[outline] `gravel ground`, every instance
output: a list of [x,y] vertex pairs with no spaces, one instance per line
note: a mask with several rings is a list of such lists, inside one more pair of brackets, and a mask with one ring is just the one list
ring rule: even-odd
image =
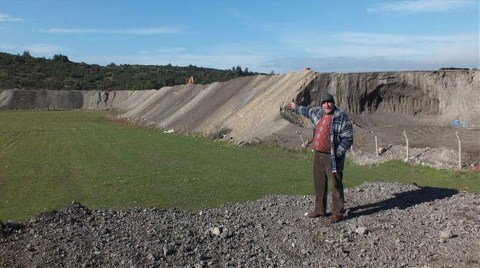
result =
[[480,267],[480,195],[452,190],[394,183],[367,183],[360,186],[346,190],[348,213],[347,219],[331,225],[327,218],[308,219],[303,214],[313,207],[313,196],[288,196],[274,195],[252,202],[229,204],[219,208],[196,211],[163,210],[155,208],[114,211],[108,210],[91,210],[75,202],[68,208],[38,215],[22,224],[3,223],[0,244],[0,267],[7,267],[241,267]]

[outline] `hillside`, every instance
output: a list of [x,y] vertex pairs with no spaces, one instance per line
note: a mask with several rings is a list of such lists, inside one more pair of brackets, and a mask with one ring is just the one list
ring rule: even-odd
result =
[[0,52],[0,90],[17,88],[22,89],[72,90],[138,90],[151,89],[184,84],[193,76],[193,82],[204,84],[220,81],[226,81],[234,78],[258,74],[248,71],[248,68],[243,69],[238,65],[229,70],[221,70],[194,66],[182,67],[169,65],[116,65],[112,63],[106,66],[102,66],[94,64],[78,63],[70,61],[66,55],[56,55],[51,59],[32,57],[27,51],[20,55],[14,55]]

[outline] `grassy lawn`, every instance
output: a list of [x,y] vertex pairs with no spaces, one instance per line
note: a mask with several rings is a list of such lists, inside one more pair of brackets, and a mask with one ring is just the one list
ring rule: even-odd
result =
[[[196,137],[167,134],[157,130],[137,128],[105,120],[107,112],[89,111],[0,111],[0,201],[0,220],[22,221],[37,213],[67,206],[74,200],[92,208],[159,207],[165,208],[174,206],[183,209],[194,209],[219,206],[225,203],[257,199],[269,194],[313,194],[311,163],[312,152],[293,151],[277,148],[253,147],[240,147]],[[355,186],[367,181],[393,181],[479,192],[480,173],[439,170],[417,166],[409,166],[400,162],[391,162],[377,166],[358,166],[348,163],[345,172],[345,183],[347,187]]]

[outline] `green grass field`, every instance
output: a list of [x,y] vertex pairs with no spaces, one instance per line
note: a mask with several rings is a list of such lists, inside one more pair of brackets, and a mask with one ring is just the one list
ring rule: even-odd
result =
[[[91,208],[118,209],[128,207],[176,207],[185,210],[219,206],[226,203],[257,199],[269,194],[313,194],[311,173],[311,152],[262,147],[240,147],[221,142],[213,142],[203,138],[164,133],[158,130],[138,128],[106,120],[108,113],[95,111],[2,111],[0,116],[0,217],[2,221],[11,220],[22,221],[37,213],[65,207],[75,200]],[[345,171],[345,186],[352,187],[367,181],[395,181],[476,192],[480,192],[480,173],[439,170],[417,166],[410,166],[398,161],[375,166],[356,166],[348,162]]]

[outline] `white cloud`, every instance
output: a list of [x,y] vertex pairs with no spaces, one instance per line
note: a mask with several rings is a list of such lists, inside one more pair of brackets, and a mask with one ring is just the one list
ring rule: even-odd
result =
[[9,44],[1,43],[0,44],[0,50],[9,51],[10,51],[16,48],[16,47],[13,46]]
[[1,13],[0,14],[0,22],[11,22],[22,21],[22,19],[20,18],[13,17],[7,14]]
[[402,59],[394,59],[386,57],[358,57],[350,56],[348,57],[328,57],[306,58],[286,58],[267,61],[262,64],[261,68],[275,70],[276,73],[280,73],[292,71],[298,71],[308,67],[317,72],[360,72],[383,71],[405,71],[428,70],[437,70],[444,67],[479,68],[479,61],[473,58],[467,59],[461,59],[457,58],[453,59],[439,58],[431,58],[422,60],[406,57]]
[[411,35],[356,32],[348,32],[329,35],[311,31],[300,33],[292,34],[282,40],[286,47],[290,48],[292,52],[304,52],[302,53],[291,53],[291,58],[281,57],[264,62],[263,68],[271,68],[277,71],[282,70],[276,67],[291,66],[295,71],[309,66],[319,71],[358,71],[393,70],[416,70],[425,69],[429,70],[453,66],[472,68],[480,68],[480,42],[478,33],[449,35]]
[[8,53],[15,54],[21,54],[25,51],[29,51],[32,56],[37,57],[50,57],[56,54],[65,54],[69,50],[60,46],[53,45],[40,43],[36,44],[26,45],[19,45],[3,43],[0,43],[0,50]]
[[333,35],[309,34],[304,35],[298,34],[289,39],[282,40],[284,44],[278,44],[279,47],[288,47],[289,51],[282,53],[272,52],[267,44],[256,43],[232,44],[218,44],[214,47],[202,48],[192,51],[185,47],[170,47],[158,48],[127,55],[110,55],[80,60],[91,63],[106,64],[113,62],[131,64],[165,65],[169,63],[181,66],[193,65],[221,69],[229,69],[235,66],[247,67],[252,71],[270,73],[272,70],[277,73],[301,70],[307,66],[317,71],[332,72],[354,72],[396,70],[434,70],[442,67],[458,66],[456,67],[478,68],[480,60],[478,34],[446,35],[407,35],[352,32],[346,32]]
[[21,46],[22,45],[17,45],[2,43],[0,43],[0,50],[15,54],[16,53],[23,53],[24,51],[28,51],[34,56],[51,56],[55,54],[64,53],[68,50],[63,47],[54,45],[46,44],[41,43]]
[[[452,54],[460,55],[463,54],[467,57],[476,56],[478,59],[479,45],[478,34],[440,35],[406,35],[384,34],[358,33],[347,33],[333,36],[338,41],[337,46],[330,48],[328,55],[345,56],[364,55],[368,57],[376,57],[374,56],[401,58],[408,56],[421,58],[434,56],[439,57],[448,57]],[[436,55],[435,51],[444,51]]]
[[375,7],[371,8],[367,8],[367,11],[372,12],[405,12],[409,13],[426,12],[432,12],[445,11],[464,7],[473,6],[475,2],[474,0],[419,0],[413,1],[400,1],[384,2],[380,3]]
[[68,49],[62,48],[64,47],[53,45],[40,43],[38,44],[33,44],[22,47],[25,49],[23,50],[27,50],[33,54],[47,55],[48,56],[64,52]]
[[[242,43],[230,43],[216,44],[212,47],[203,47],[195,46],[194,48],[182,47],[165,47],[148,50],[143,50],[136,54],[125,56],[115,56],[114,62],[125,62],[133,64],[139,64],[164,65],[170,63],[174,65],[184,66],[193,65],[221,69],[229,69],[235,66],[247,67],[252,71],[256,71],[260,72],[265,71],[259,69],[260,64],[272,57],[270,46],[253,42],[246,42]],[[104,65],[104,62],[99,63]]]
[[195,66],[221,69],[229,69],[235,66],[240,66],[243,68],[248,67],[251,71],[256,71],[259,63],[266,60],[264,56],[237,54],[161,54],[155,54],[149,53],[148,56],[143,54],[141,55],[115,56],[107,56],[103,58],[96,57],[92,60],[100,64],[105,64],[108,62],[121,62],[131,64],[162,65],[170,64],[175,65],[182,66],[195,65]]
[[53,28],[46,30],[42,30],[42,32],[52,33],[57,34],[116,34],[139,35],[149,35],[166,34],[170,34],[181,33],[185,31],[181,28],[169,27],[154,27],[152,28],[145,28],[123,29],[73,29],[57,28]]
[[409,57],[424,58],[433,56],[436,51],[444,51],[444,53],[434,56],[447,57],[451,54],[463,54],[467,57],[479,57],[479,38],[477,33],[469,34],[447,35],[415,35],[387,34],[356,32],[347,32],[330,35],[306,33],[293,35],[288,38],[283,40],[287,46],[297,51],[304,51],[304,56],[311,57],[381,57],[400,58]]
[[407,36],[395,34],[382,34],[374,33],[352,32],[345,32],[347,33],[342,33],[334,35],[335,39],[343,42],[356,44],[363,45],[375,45],[396,44],[404,44],[409,43],[412,38],[411,36]]
[[[122,55],[110,55],[96,56],[89,58],[82,58],[81,61],[104,65],[112,62],[120,64],[134,64],[157,65],[164,65],[169,64],[181,66],[195,65],[201,67],[220,69],[230,69],[235,66],[247,67],[251,71],[262,72],[266,70],[260,69],[261,63],[268,60],[267,56],[257,52],[245,53],[243,51],[229,50],[224,49],[223,46],[206,49],[201,49],[197,52],[189,51],[183,47],[173,48],[171,47],[159,48],[146,51],[144,50],[137,53],[133,53]],[[75,60],[73,56],[69,58]]]
[[140,51],[140,54],[145,55],[149,55],[161,53],[159,54],[171,54],[180,53],[186,51],[186,49],[182,47],[164,47],[166,48],[162,48],[151,50],[144,50]]

